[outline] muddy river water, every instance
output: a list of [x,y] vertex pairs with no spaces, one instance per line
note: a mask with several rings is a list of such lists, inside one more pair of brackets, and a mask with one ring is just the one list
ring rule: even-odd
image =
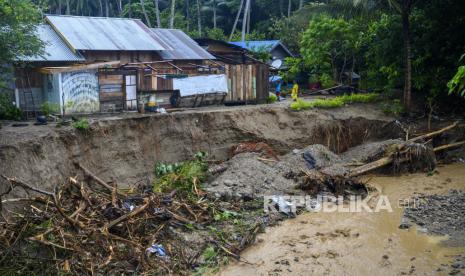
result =
[[303,213],[296,218],[287,220],[278,226],[267,229],[265,233],[258,236],[257,243],[242,253],[245,262],[233,262],[221,270],[220,275],[410,275],[446,275],[450,272],[448,265],[455,256],[465,253],[464,247],[447,247],[440,242],[448,238],[426,235],[414,227],[405,230],[399,229],[403,208],[398,202],[409,198],[417,193],[428,194],[443,194],[453,189],[465,190],[465,163],[439,166],[435,175],[429,176],[424,173],[420,173],[397,176],[370,176],[365,179],[369,185],[375,188],[374,195],[386,195],[394,211],[390,212],[384,210],[378,213],[337,213]]

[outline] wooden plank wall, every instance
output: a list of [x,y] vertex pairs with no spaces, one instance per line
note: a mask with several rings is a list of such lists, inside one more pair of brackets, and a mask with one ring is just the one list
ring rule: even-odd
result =
[[107,107],[110,108],[120,109],[124,108],[125,102],[124,79],[124,75],[107,74],[101,73],[103,74],[99,74],[99,95],[102,111],[105,111],[106,105],[110,105],[113,107]]
[[268,94],[268,66],[261,64],[243,64],[235,65],[227,64],[225,67],[225,72],[228,77],[228,79],[230,90],[225,100],[227,102],[256,102],[261,103],[267,100]]

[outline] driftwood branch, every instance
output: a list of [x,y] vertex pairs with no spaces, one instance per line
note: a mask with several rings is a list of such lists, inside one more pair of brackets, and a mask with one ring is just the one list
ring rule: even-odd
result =
[[14,186],[19,186],[25,189],[33,191],[39,193],[49,196],[53,197],[55,195],[51,192],[50,192],[33,187],[21,181],[14,177],[12,178],[6,176],[2,174],[3,175],[0,175],[2,178],[8,181]]
[[416,137],[409,140],[407,141],[414,142],[421,140],[430,138],[436,136],[457,126],[458,124],[458,122],[455,122],[455,123],[439,130],[432,132]]
[[465,144],[465,141],[460,141],[462,142],[458,142],[445,145],[440,146],[433,149],[434,152],[438,152],[440,151],[447,150],[461,146]]
[[147,199],[144,199],[145,204],[124,215],[110,222],[104,226],[104,229],[109,229],[122,222],[142,212],[150,206],[151,199],[149,198],[145,198]]
[[[78,162],[74,163],[83,171],[85,175],[90,177],[98,183],[110,191],[111,194],[115,188],[111,186],[93,173],[88,169],[82,165]],[[119,191],[117,191],[115,192],[119,195],[125,195]]]
[[81,229],[85,227],[82,222],[77,221],[66,215],[59,202],[58,198],[56,194],[53,194],[54,203],[57,210],[60,215],[73,226],[77,228],[81,228]]

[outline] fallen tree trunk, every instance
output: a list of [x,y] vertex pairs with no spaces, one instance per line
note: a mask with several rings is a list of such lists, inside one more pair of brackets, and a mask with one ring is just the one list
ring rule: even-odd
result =
[[416,137],[409,140],[407,141],[411,142],[414,142],[425,139],[431,138],[451,129],[457,126],[458,124],[458,122],[455,122],[455,123],[439,130],[432,132]]
[[[111,186],[100,178],[91,172],[90,170],[83,166],[78,162],[74,163],[83,171],[85,175],[91,178],[101,185],[107,189],[111,192],[114,192],[115,187]],[[125,196],[123,195],[125,194],[121,192],[116,189],[116,193],[119,195]]]
[[[396,161],[400,163],[406,162],[412,159],[405,157],[408,153],[408,149],[404,150],[405,146],[404,144],[399,144],[396,151],[392,153],[387,156],[372,162],[363,165],[355,168],[349,173],[349,176],[352,177],[358,176],[375,170],[383,167],[392,163]],[[411,139],[405,142],[414,143],[417,141],[425,140],[441,134],[457,126],[459,122],[455,122],[455,123],[439,130],[422,135]],[[465,144],[465,140],[460,142],[458,142],[440,146],[433,149],[434,153],[441,151],[447,150],[458,147]]]
[[462,142],[458,142],[445,145],[440,146],[433,149],[434,152],[440,152],[438,151],[448,150],[453,148],[458,147],[465,144],[465,141],[460,141]]

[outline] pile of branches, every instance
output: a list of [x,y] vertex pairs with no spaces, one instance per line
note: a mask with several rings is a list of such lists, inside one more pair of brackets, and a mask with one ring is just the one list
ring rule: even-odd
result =
[[1,175],[11,185],[7,192],[20,187],[32,195],[24,198],[4,199],[3,202],[26,202],[26,212],[16,213],[16,217],[7,219],[0,223],[0,270],[7,274],[35,272],[42,274],[70,273],[75,274],[111,274],[148,272],[155,273],[171,273],[175,271],[190,271],[199,256],[186,254],[186,246],[168,229],[188,224],[208,223],[213,219],[208,206],[201,196],[195,202],[177,194],[175,190],[170,193],[154,193],[151,189],[133,188],[126,192],[122,192],[115,183],[106,183],[83,166],[79,165],[84,172],[85,178],[70,177],[68,182],[55,188],[53,192],[41,190],[19,180]]

